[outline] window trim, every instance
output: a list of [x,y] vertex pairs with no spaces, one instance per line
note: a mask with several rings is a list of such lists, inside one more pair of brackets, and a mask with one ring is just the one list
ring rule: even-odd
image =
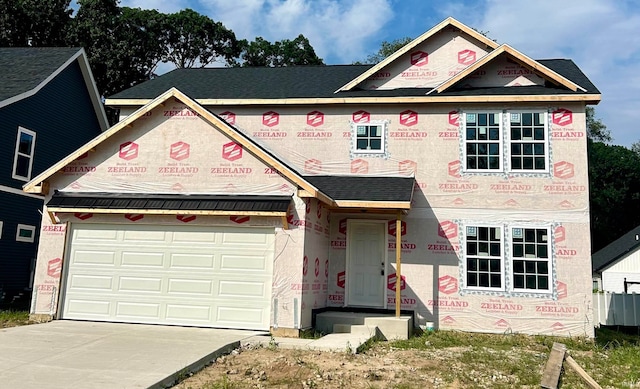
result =
[[[23,127],[19,126],[18,128],[14,152],[14,155],[12,171],[12,178],[18,180],[26,182],[30,181],[32,175],[33,159],[34,161],[36,138],[36,132],[27,129]],[[19,152],[20,141],[22,133],[32,136],[32,144],[31,155],[26,155]],[[18,175],[16,171],[18,158],[20,156],[29,158],[29,164],[27,176]]]
[[[35,242],[35,233],[36,227],[31,225],[22,224],[18,224],[16,230],[16,241],[18,242],[22,242],[31,243]],[[26,230],[31,231],[31,237],[24,237],[20,235],[21,230]]]
[[[505,242],[505,225],[498,223],[494,224],[488,223],[466,223],[461,225],[464,242],[461,242],[463,269],[462,290],[485,292],[504,292],[507,290],[506,285],[506,264],[505,251],[506,247]],[[467,286],[467,279],[468,255],[467,248],[468,232],[467,227],[473,227],[500,228],[500,240],[501,250],[500,263],[501,283],[502,287],[498,288],[475,286]]]
[[[520,109],[516,110],[508,110],[504,112],[505,134],[505,141],[506,145],[504,158],[505,158],[506,171],[510,173],[533,174],[548,174],[550,171],[550,162],[551,158],[550,153],[550,130],[549,115],[547,110],[539,109]],[[524,114],[522,113],[543,114],[543,120],[545,138],[544,142],[534,141],[531,143],[542,143],[545,147],[545,170],[527,169],[513,169],[511,163],[511,146],[514,141],[511,137],[512,136],[510,115],[513,114]]]
[[[543,294],[547,295],[553,293],[555,281],[554,274],[553,247],[552,243],[553,237],[551,225],[547,224],[538,224],[534,225],[524,224],[510,224],[508,227],[508,237],[509,249],[507,253],[508,255],[510,277],[510,291],[521,294]],[[529,229],[547,229],[547,258],[535,258],[536,261],[546,261],[548,270],[548,289],[538,289],[516,288],[515,285],[514,267],[513,263],[515,259],[513,252],[512,230],[516,228]],[[523,256],[524,261],[528,259]]]
[[[366,123],[361,123],[351,122],[351,152],[353,156],[364,156],[368,155],[375,156],[386,156],[388,153],[387,147],[388,147],[387,137],[388,129],[388,120],[371,120]],[[380,150],[363,150],[357,149],[357,126],[377,126],[381,127],[381,146]]]
[[[503,173],[505,170],[505,151],[504,147],[505,143],[505,133],[503,112],[499,110],[479,110],[461,111],[460,119],[462,128],[461,127],[462,153],[462,172],[467,173]],[[467,146],[468,140],[466,139],[467,129],[467,114],[497,114],[498,118],[499,132],[500,138],[498,143],[498,147],[500,152],[499,165],[500,163],[499,169],[470,169],[467,165]]]
[[0,240],[2,240],[3,230],[3,221],[0,221]]

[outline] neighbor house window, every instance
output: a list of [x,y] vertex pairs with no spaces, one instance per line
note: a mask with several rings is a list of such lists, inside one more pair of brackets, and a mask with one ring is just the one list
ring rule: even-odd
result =
[[32,243],[35,239],[35,226],[21,224],[17,224],[16,241],[21,242],[27,242]]
[[385,138],[386,124],[381,122],[377,123],[371,123],[362,124],[358,123],[353,123],[353,152],[361,154],[381,154],[385,153],[386,143]]
[[551,291],[551,265],[550,230],[548,228],[511,227],[512,276],[513,289],[517,291]]
[[462,156],[464,171],[472,173],[510,172],[525,173],[538,173],[549,172],[549,138],[548,113],[541,111],[507,111],[503,112],[467,112],[462,116],[464,129],[462,133],[464,146]]
[[501,114],[498,112],[471,112],[464,115],[464,130],[463,134],[464,138],[464,170],[472,172],[483,172],[502,171],[503,162],[502,151],[502,137]]
[[533,172],[548,171],[548,147],[547,124],[547,112],[511,112],[509,115],[509,126],[510,170],[514,171]]
[[508,293],[538,293],[542,292],[551,293],[553,283],[552,278],[551,231],[549,226],[515,226],[505,223],[496,225],[469,224],[464,226],[464,235],[461,242],[463,253],[461,260],[463,290]]
[[18,130],[15,149],[12,178],[24,181],[29,181],[31,177],[35,143],[36,133],[19,126]]
[[466,236],[465,254],[466,276],[466,285],[468,288],[481,289],[493,289],[502,290],[504,287],[504,269],[502,228],[498,226],[466,226]]

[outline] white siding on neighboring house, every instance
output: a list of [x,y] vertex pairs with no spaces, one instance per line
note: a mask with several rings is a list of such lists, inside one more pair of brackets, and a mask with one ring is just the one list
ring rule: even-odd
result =
[[[626,277],[628,281],[640,282],[640,250],[639,248],[623,259],[618,260],[616,263],[602,271],[602,289],[605,291],[620,293],[624,293],[624,278]],[[628,285],[628,292],[640,293],[640,285]]]

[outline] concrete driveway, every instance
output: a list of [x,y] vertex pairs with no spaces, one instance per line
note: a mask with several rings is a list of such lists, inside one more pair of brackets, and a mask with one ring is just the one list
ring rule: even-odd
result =
[[199,369],[222,354],[227,353],[239,346],[240,341],[264,332],[146,325],[88,322],[59,320],[48,323],[9,328],[0,330],[0,388],[40,389],[45,388],[162,388],[171,385],[179,374]]

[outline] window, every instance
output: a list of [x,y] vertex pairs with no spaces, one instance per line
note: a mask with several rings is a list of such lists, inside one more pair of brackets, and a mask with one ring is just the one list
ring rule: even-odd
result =
[[528,228],[514,227],[511,231],[512,253],[513,286],[514,290],[531,291],[551,291],[550,258],[550,233],[548,228]]
[[548,162],[546,112],[523,112],[521,113],[511,113],[509,126],[510,130],[510,167],[512,171],[547,171]]
[[466,226],[466,286],[472,288],[486,288],[502,290],[504,285],[503,276],[502,236],[501,227],[475,226]]
[[386,133],[386,122],[373,122],[364,124],[354,123],[352,125],[354,143],[353,141],[352,152],[356,154],[384,154],[386,151],[386,139],[385,141]]
[[17,224],[16,241],[20,242],[24,242],[33,243],[35,240],[35,226],[21,224]]
[[496,173],[505,171],[525,173],[549,173],[549,152],[548,117],[547,112],[539,111],[509,111],[507,112],[467,112],[463,117],[463,161],[464,171],[474,173],[480,172],[487,173]]
[[552,277],[552,269],[551,228],[547,226],[517,226],[506,224],[497,225],[467,224],[463,229],[464,233],[461,242],[463,253],[461,260],[461,266],[463,270],[462,282],[463,290],[508,293],[551,293],[554,283]]
[[36,133],[21,127],[19,127],[16,142],[12,178],[24,181],[29,181],[31,178]]
[[500,113],[495,112],[491,113],[483,112],[485,113],[467,113],[465,116],[465,166],[467,171],[502,171],[502,161],[501,150],[502,150]]

